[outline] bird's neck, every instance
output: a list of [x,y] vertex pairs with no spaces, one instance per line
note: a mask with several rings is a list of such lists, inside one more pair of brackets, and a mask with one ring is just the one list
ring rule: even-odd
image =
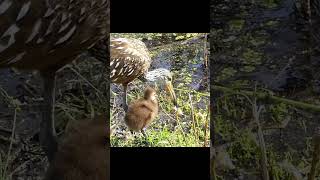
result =
[[158,101],[157,103],[157,99],[150,99],[149,101],[155,105],[157,105]]
[[148,101],[154,104],[157,104],[158,102],[156,97],[147,97],[149,98],[144,98],[144,100]]
[[138,77],[138,79],[139,79],[143,82],[147,82],[148,81],[146,77],[146,74],[145,73]]

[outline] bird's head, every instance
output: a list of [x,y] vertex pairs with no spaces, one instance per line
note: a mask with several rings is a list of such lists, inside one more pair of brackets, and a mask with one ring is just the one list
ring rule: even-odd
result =
[[144,95],[144,99],[147,100],[151,100],[151,101],[156,103],[157,101],[157,96],[156,92],[153,88],[149,87],[148,86],[145,90]]
[[157,69],[147,72],[144,77],[147,82],[152,84],[155,85],[161,89],[164,89],[169,94],[176,109],[178,109],[177,99],[175,93],[173,89],[172,80],[172,74],[169,70],[162,68],[158,68],[160,69]]

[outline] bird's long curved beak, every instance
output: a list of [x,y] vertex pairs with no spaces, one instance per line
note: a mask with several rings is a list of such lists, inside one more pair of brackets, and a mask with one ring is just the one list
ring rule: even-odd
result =
[[175,93],[173,89],[173,85],[172,85],[171,81],[166,81],[166,90],[169,94],[172,99],[172,101],[175,107],[178,109],[177,99]]

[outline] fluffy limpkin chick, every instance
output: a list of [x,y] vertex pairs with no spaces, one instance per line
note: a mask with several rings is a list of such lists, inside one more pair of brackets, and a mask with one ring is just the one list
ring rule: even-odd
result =
[[144,93],[144,97],[131,103],[125,116],[125,122],[129,129],[138,132],[138,131],[142,131],[154,120],[158,113],[158,104],[156,92],[155,90],[149,87],[147,87]]
[[73,126],[69,131],[63,141],[59,146],[59,148],[52,163],[51,163],[46,175],[45,180],[110,180],[110,150],[109,131],[109,127],[106,116],[102,115],[103,116],[99,116],[92,120],[86,120],[79,123]]

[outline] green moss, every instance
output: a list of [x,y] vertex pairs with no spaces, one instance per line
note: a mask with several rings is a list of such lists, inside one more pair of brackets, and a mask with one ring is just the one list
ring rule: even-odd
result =
[[260,46],[266,43],[266,37],[264,36],[257,36],[253,37],[250,37],[249,39],[249,43],[252,44],[252,45],[258,47],[256,46]]
[[276,8],[279,4],[281,1],[279,0],[260,0],[263,2],[261,2],[264,7],[271,8]]
[[245,20],[241,19],[236,19],[229,21],[229,27],[231,31],[238,31],[242,30],[243,27],[245,23]]
[[222,81],[231,77],[234,76],[237,71],[233,68],[231,67],[226,67],[228,68],[224,68],[221,73],[217,78],[218,81]]
[[247,72],[251,72],[255,70],[255,67],[253,66],[245,66],[239,69],[242,71]]
[[276,104],[270,105],[269,110],[270,114],[271,112],[271,117],[272,121],[277,122],[279,123],[285,119],[286,119],[286,116],[288,116],[288,105],[287,105],[284,103],[279,103],[281,104]]
[[229,152],[231,157],[237,159],[238,161],[238,165],[242,167],[250,167],[255,166],[256,161],[259,157],[259,150],[256,144],[256,143],[252,137],[252,133],[248,130],[245,130],[235,135],[239,138],[235,139],[235,143],[230,147]]
[[265,25],[267,26],[274,27],[278,25],[279,23],[279,21],[270,20],[266,22]]
[[246,49],[243,54],[242,56],[243,56],[244,61],[246,64],[255,65],[260,65],[261,63],[262,57],[262,53],[255,51],[251,49]]

